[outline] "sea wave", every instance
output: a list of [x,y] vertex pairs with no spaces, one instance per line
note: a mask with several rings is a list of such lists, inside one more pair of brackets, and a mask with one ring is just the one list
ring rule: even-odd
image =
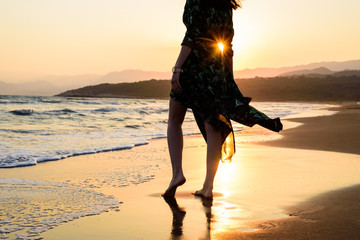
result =
[[[43,152],[42,154],[47,156],[33,156],[17,154],[15,155],[7,155],[6,157],[0,158],[0,168],[8,168],[23,167],[36,165],[40,163],[59,160],[63,159],[77,156],[94,154],[99,153],[114,151],[118,151],[131,149],[131,148],[148,144],[150,142],[146,141],[142,141],[132,144],[127,144],[123,146],[109,147],[101,149],[95,150],[78,151],[71,153],[61,153],[61,151],[52,153],[47,153]],[[155,140],[157,137],[155,135]]]
[[72,99],[72,102],[81,104],[94,105],[106,105],[104,104],[113,105],[119,105],[121,104],[117,101],[109,101],[111,102],[105,101],[84,101],[76,100]]
[[168,108],[160,107],[142,107],[144,108],[139,108],[136,110],[140,113],[147,114],[147,115],[154,114],[159,114],[166,113],[168,112]]
[[144,126],[142,125],[125,125],[126,128],[128,128],[138,129]]
[[[1,101],[9,103],[1,106],[0,115],[0,167],[14,167],[34,165],[39,163],[58,160],[74,156],[109,151],[114,151],[128,149],[143,144],[147,144],[150,139],[164,138],[166,133],[168,114],[168,100],[140,99],[115,99],[81,98],[35,97],[6,96],[1,98]],[[284,103],[253,103],[254,107],[260,109],[271,117],[284,117],[309,110],[322,108],[328,105],[322,104]],[[199,134],[199,130],[189,108],[183,126],[183,135]],[[241,131],[243,126],[234,124],[234,131]],[[19,111],[19,116],[9,111]],[[27,102],[20,106],[17,102]],[[25,117],[26,113],[32,116]]]
[[114,112],[120,110],[116,108],[112,108],[106,107],[104,108],[96,109],[93,111],[98,112]]
[[58,103],[62,103],[62,101],[58,100],[53,100],[39,99],[40,102],[45,103],[54,103],[54,104]]
[[18,101],[14,100],[16,101],[11,100],[9,101],[0,101],[0,104],[27,104],[30,102],[24,101]]
[[25,130],[20,130],[16,129],[18,130],[8,129],[0,129],[0,132],[15,133],[28,134],[33,133],[33,131]]
[[75,110],[70,109],[66,108],[65,109],[57,110],[52,110],[43,112],[43,114],[56,115],[61,115],[66,114],[77,113],[77,111]]
[[34,113],[33,109],[23,109],[19,110],[15,110],[9,111],[11,113],[15,115],[19,115],[24,116],[32,115]]

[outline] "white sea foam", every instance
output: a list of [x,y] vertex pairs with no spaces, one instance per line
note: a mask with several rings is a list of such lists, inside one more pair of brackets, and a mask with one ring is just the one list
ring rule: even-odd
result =
[[109,210],[118,208],[120,202],[109,196],[90,190],[66,184],[17,179],[0,179],[0,235],[2,239],[10,238],[13,239],[33,239],[40,236],[39,234],[66,222],[85,216],[96,215]]

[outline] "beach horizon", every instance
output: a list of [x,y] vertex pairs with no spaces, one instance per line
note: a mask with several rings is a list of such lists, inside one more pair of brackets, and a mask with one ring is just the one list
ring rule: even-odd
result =
[[[184,161],[184,169],[187,180],[186,184],[178,189],[175,199],[162,199],[161,194],[166,188],[170,180],[171,168],[167,151],[166,139],[151,140],[149,144],[127,150],[79,156],[59,161],[43,163],[32,167],[8,169],[0,169],[1,179],[22,179],[26,185],[31,181],[51,183],[40,189],[41,192],[57,183],[73,187],[70,192],[62,192],[66,198],[80,188],[87,191],[102,194],[93,198],[109,208],[60,223],[44,232],[27,236],[22,239],[192,239],[309,239],[359,239],[360,231],[355,228],[358,224],[356,217],[358,212],[360,172],[359,127],[360,105],[354,104],[331,109],[338,112],[334,115],[309,118],[300,118],[284,121],[284,130],[277,140],[254,143],[237,142],[237,151],[231,164],[221,164],[215,180],[214,199],[210,201],[193,196],[191,193],[201,188],[204,175],[206,144],[201,136],[185,136]],[[264,132],[259,126],[236,133],[238,139]],[[79,195],[80,203],[73,202],[73,208],[82,208],[93,201],[84,201],[84,195]],[[16,237],[16,232],[7,234],[4,227],[0,226],[2,237]],[[141,169],[141,177],[131,172],[134,168]],[[122,179],[124,172],[130,173],[130,180]],[[132,164],[126,163],[121,159],[128,159]],[[134,181],[130,185],[126,181]],[[285,128],[299,124],[295,127]],[[95,208],[101,206],[94,204]]]

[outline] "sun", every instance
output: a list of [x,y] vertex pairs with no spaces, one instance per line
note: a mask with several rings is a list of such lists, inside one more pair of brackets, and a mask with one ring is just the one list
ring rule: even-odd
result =
[[220,42],[217,44],[221,52],[223,52],[224,48],[224,46],[222,42]]

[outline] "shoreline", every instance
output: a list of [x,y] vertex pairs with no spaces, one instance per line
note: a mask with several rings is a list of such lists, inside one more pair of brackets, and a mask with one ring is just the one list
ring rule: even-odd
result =
[[[9,163],[3,164],[5,163],[0,164],[0,169],[34,166],[45,162],[56,161],[74,157],[84,155],[89,155],[101,153],[106,152],[127,150],[136,147],[143,145],[149,144],[150,141],[158,139],[163,139],[167,137],[163,134],[158,135],[150,138],[145,138],[141,141],[124,144],[108,146],[98,149],[81,149],[77,151],[64,154],[52,154],[49,156],[38,156],[30,158],[25,161],[15,162]],[[270,134],[266,131],[249,131],[240,124],[233,122],[235,128],[234,133],[237,135],[243,135],[241,132],[244,130],[236,130],[235,126],[239,125],[243,129],[248,133],[246,138],[244,142],[248,142],[269,141],[279,138],[279,135],[274,134]],[[316,109],[315,110],[311,108],[305,112],[305,117],[312,117],[315,115],[331,115],[332,113],[329,107],[334,105],[327,104],[321,103],[313,103],[316,105],[322,104],[322,108]],[[294,113],[282,119],[288,120],[295,117],[299,115],[299,113]],[[185,134],[184,137],[191,135],[196,135],[201,136],[200,132]],[[286,127],[296,127],[296,124],[291,124]],[[302,112],[299,116],[303,116]],[[248,136],[252,135],[249,139],[248,137]],[[241,141],[244,138],[240,138]],[[297,103],[295,102],[289,102],[292,103]],[[66,148],[64,151],[66,152]]]
[[[359,182],[360,159],[358,154],[353,154],[324,151],[320,149],[330,138],[326,138],[319,142],[312,137],[307,137],[314,150],[308,150],[302,140],[295,139],[303,134],[309,136],[306,126],[314,125],[326,129],[332,125],[334,119],[343,124],[342,132],[334,130],[338,137],[343,135],[339,149],[347,144],[357,150],[357,141],[351,141],[359,136],[355,128],[360,112],[358,108],[347,110],[342,107],[336,115],[313,118],[317,121],[296,118],[296,121],[303,121],[303,125],[296,128],[285,129],[282,133],[283,138],[269,142],[253,143],[237,143],[237,152],[231,164],[221,164],[215,182],[215,196],[213,201],[207,201],[194,197],[191,193],[201,186],[204,175],[205,143],[200,135],[185,136],[184,165],[187,183],[178,190],[175,202],[165,202],[160,196],[170,180],[171,169],[165,139],[151,140],[149,144],[123,151],[78,156],[68,159],[41,164],[34,167],[24,168],[0,169],[1,178],[17,178],[66,184],[75,184],[84,189],[96,191],[123,202],[119,207],[119,211],[111,211],[61,224],[55,228],[39,235],[45,239],[55,240],[60,239],[149,239],[192,239],[197,238],[210,239],[267,239],[269,235],[273,239],[297,239],[296,235],[307,234],[304,227],[286,238],[282,235],[300,221],[304,211],[310,212],[300,203],[310,198],[329,191],[346,188]],[[263,132],[261,128],[254,127],[243,132],[237,138],[244,134],[255,134]],[[130,185],[121,180],[122,174],[133,171]],[[310,209],[316,210],[319,203],[314,200],[309,200]],[[284,146],[284,141],[298,143],[300,147]],[[308,221],[303,224],[314,224],[321,221],[326,214],[313,221]],[[357,187],[346,190],[353,197]],[[323,238],[315,239],[327,239],[329,232],[323,232]],[[139,177],[133,166],[143,174]],[[151,168],[141,168],[150,162]],[[345,238],[332,239],[353,239],[344,233]],[[331,207],[334,203],[329,200],[326,204]],[[341,220],[342,216],[334,214],[338,217],[334,222]],[[348,213],[357,208],[352,205]],[[319,135],[319,131],[314,130],[312,134]],[[130,164],[121,160],[132,160]],[[354,121],[355,126],[347,123]],[[345,209],[347,205],[340,203]],[[289,214],[294,214],[289,220]],[[347,203],[353,200],[348,198]]]
[[[298,127],[289,129],[282,134],[283,138],[267,142],[262,142],[257,144],[269,146],[303,149],[316,150],[330,151],[356,154],[360,154],[360,147],[353,147],[356,146],[360,146],[360,118],[359,114],[360,109],[360,105],[351,104],[327,109],[331,111],[339,111],[333,115],[304,118],[293,118],[288,120],[302,124]],[[343,134],[341,132],[346,132],[351,127],[351,132]]]

